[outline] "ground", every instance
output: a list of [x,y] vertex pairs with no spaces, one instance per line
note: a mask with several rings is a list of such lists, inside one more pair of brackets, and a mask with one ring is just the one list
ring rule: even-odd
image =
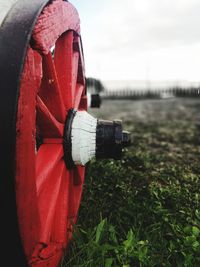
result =
[[200,99],[170,99],[135,101],[118,101],[104,100],[100,110],[90,110],[94,115],[106,119],[122,119],[124,123],[124,128],[130,131],[132,135],[132,146],[124,152],[124,159],[116,162],[111,160],[93,161],[87,166],[87,174],[85,182],[83,197],[73,241],[61,266],[116,267],[120,266],[127,267],[160,266],[179,267],[200,267],[200,211],[199,207],[200,193]]

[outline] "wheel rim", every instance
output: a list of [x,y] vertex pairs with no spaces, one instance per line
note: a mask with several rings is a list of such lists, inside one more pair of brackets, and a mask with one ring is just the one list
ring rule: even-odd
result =
[[[54,267],[58,265],[72,233],[72,225],[76,222],[77,214],[80,202],[84,177],[84,167],[79,166],[72,170],[67,170],[63,157],[63,132],[67,111],[72,108],[79,110],[87,110],[87,101],[85,91],[85,83],[84,64],[79,29],[79,20],[76,10],[67,2],[58,0],[45,7],[36,23],[32,36],[31,42],[26,53],[20,83],[19,98],[17,98],[16,135],[16,148],[15,155],[16,167],[15,171],[16,195],[16,202],[20,232],[24,250],[30,266],[50,266]],[[55,44],[55,51],[53,56],[50,50]]]

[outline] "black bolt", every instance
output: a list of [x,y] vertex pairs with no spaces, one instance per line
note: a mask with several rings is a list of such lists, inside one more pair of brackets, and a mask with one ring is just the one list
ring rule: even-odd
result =
[[101,98],[99,94],[92,94],[91,97],[91,108],[100,108],[101,102]]
[[122,158],[122,151],[123,147],[128,146],[129,146],[131,141],[130,134],[129,132],[123,131],[122,126],[122,121],[120,120],[109,121],[103,120],[98,120],[97,124],[96,137],[96,158],[100,158],[101,159],[105,158],[120,159]]

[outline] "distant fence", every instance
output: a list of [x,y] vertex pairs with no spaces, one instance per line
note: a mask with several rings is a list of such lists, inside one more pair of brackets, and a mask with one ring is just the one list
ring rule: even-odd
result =
[[105,90],[101,95],[103,99],[136,99],[160,99],[178,97],[200,97],[200,88],[180,88],[176,87],[176,88],[163,89],[147,90],[141,89],[143,90],[135,89],[126,89],[111,91]]

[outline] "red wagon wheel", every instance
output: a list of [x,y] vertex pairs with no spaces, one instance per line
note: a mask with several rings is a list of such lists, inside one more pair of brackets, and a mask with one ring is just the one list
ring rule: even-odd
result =
[[[85,170],[83,166],[93,157],[121,159],[122,148],[130,143],[130,138],[128,132],[123,132],[121,121],[104,121],[95,119],[86,112],[87,102],[85,83],[84,62],[80,34],[80,27],[79,18],[76,10],[69,2],[62,0],[33,0],[9,0],[5,3],[0,3],[0,130],[1,216],[1,241],[3,245],[1,252],[1,259],[3,263],[8,262],[8,266],[33,267],[55,267],[59,265],[64,251],[71,237],[73,225],[76,220],[81,197]],[[8,250],[11,256],[8,261],[7,256]]]
[[32,3],[28,0],[20,0],[12,7],[1,26],[0,31],[0,65],[1,111],[1,161],[3,177],[2,181],[3,211],[5,222],[1,229],[10,229],[4,239],[5,246],[13,243],[13,249],[10,248],[11,260],[15,265],[9,262],[9,266],[28,266],[40,267],[45,266],[54,267],[58,265],[72,233],[72,226],[76,221],[81,196],[84,177],[84,167],[80,166],[71,169],[66,166],[68,159],[63,150],[63,133],[67,127],[69,110],[87,110],[87,103],[85,85],[84,63],[80,36],[79,19],[77,12],[73,6],[66,1],[58,0],[52,1],[36,0]]

